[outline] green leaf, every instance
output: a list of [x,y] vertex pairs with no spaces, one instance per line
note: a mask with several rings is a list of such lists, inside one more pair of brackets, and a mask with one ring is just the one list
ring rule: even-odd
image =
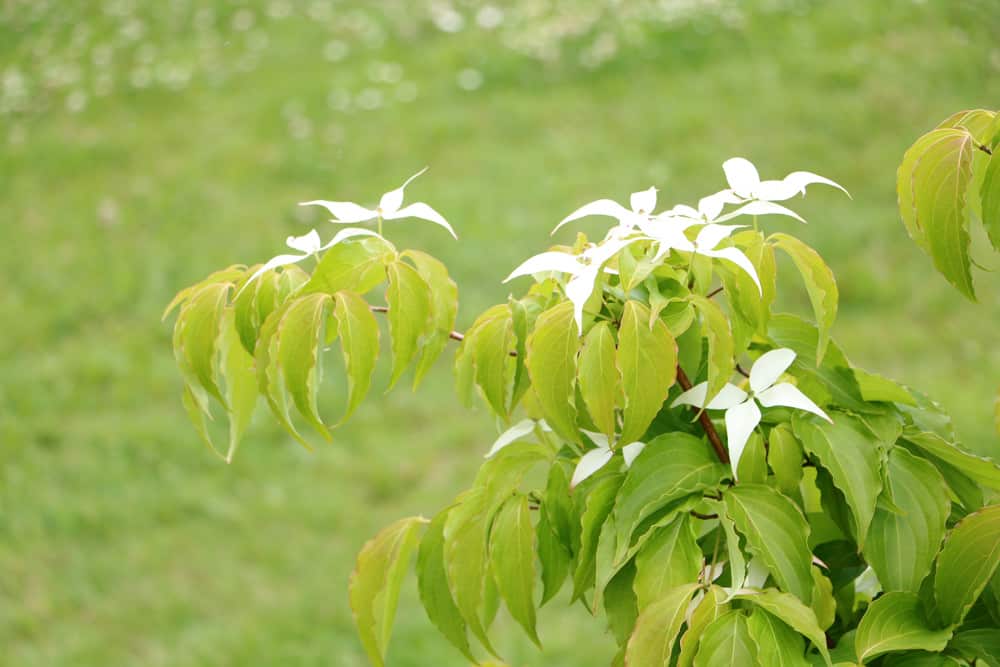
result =
[[438,514],[428,527],[420,544],[417,559],[417,578],[420,598],[428,617],[445,638],[453,645],[471,662],[477,662],[471,653],[465,622],[452,596],[449,586],[444,561],[445,554],[444,529],[449,510],[445,510]]
[[417,250],[406,250],[400,255],[412,261],[418,273],[429,286],[431,297],[431,330],[425,339],[414,373],[414,389],[418,385],[446,346],[455,325],[458,306],[458,287],[450,277],[444,264],[432,256]]
[[616,347],[611,325],[607,322],[598,322],[585,336],[579,359],[578,380],[581,395],[593,422],[600,431],[612,439],[616,429],[615,411],[616,401],[620,388],[620,376],[616,362]]
[[485,605],[485,581],[488,577],[488,527],[491,519],[486,492],[480,487],[475,487],[460,497],[460,502],[449,511],[443,530],[444,540],[444,559],[449,588],[454,602],[468,628],[488,652],[496,656],[496,652],[491,645],[482,619]]
[[395,261],[387,266],[388,284],[385,293],[388,309],[388,319],[393,359],[391,379],[389,383],[390,389],[396,383],[417,353],[421,337],[425,335],[430,327],[430,302],[431,296],[429,286],[414,268],[400,261]]
[[792,593],[807,604],[812,600],[813,580],[810,568],[812,556],[808,543],[809,527],[795,503],[767,485],[741,484],[724,493],[727,514],[747,541],[749,550],[762,559],[771,573],[782,589]]
[[980,187],[982,221],[988,236],[995,250],[1000,252],[1000,160],[995,153],[987,163],[983,175],[983,181]]
[[192,292],[182,304],[174,329],[173,337],[175,358],[185,380],[195,393],[206,393],[214,398],[224,407],[228,409],[227,403],[219,386],[219,360],[224,310],[231,283],[212,283],[204,285]]
[[645,543],[635,557],[636,574],[633,586],[636,594],[638,607],[641,610],[662,597],[669,591],[692,581],[696,581],[701,570],[703,557],[691,525],[690,515],[682,513],[662,529],[657,530]]
[[882,488],[881,462],[882,454],[879,445],[862,425],[846,414],[837,413],[832,424],[795,415],[792,422],[794,431],[808,454],[817,458],[821,466],[829,472],[836,486],[843,494],[851,510],[855,540],[859,547],[863,548],[874,513],[877,500]]
[[688,626],[680,641],[680,650],[677,661],[677,667],[691,667],[698,649],[700,640],[706,627],[718,618],[730,610],[730,605],[723,601],[727,598],[725,591],[717,586],[710,586],[701,601],[694,610],[688,622]]
[[390,637],[401,585],[406,572],[411,554],[418,544],[420,527],[427,521],[419,516],[398,521],[383,530],[363,547],[358,557],[356,566],[350,580],[349,592],[350,602],[360,639],[372,664],[378,667],[383,667],[385,653]]
[[956,652],[968,660],[972,661],[978,658],[990,667],[1000,667],[1000,629],[992,628],[983,628],[957,632],[949,644],[948,649]]
[[298,432],[291,420],[286,389],[278,359],[278,332],[285,313],[296,301],[289,301],[270,314],[262,325],[258,342],[255,349],[255,357],[259,392],[266,398],[273,414],[281,426],[301,444],[307,449],[311,449],[310,445]]
[[543,606],[558,593],[569,573],[571,562],[571,556],[568,546],[562,542],[550,522],[549,513],[543,510],[536,527],[537,534],[538,556],[542,572],[543,592],[539,607]]
[[620,570],[608,583],[604,588],[603,594],[604,606],[609,628],[614,635],[617,643],[622,647],[626,644],[635,627],[639,613],[635,594],[633,590],[633,583],[635,576],[635,567],[631,563],[626,567]]
[[775,233],[768,238],[771,242],[790,256],[803,279],[814,313],[819,332],[816,354],[817,362],[821,362],[829,342],[829,334],[837,315],[839,293],[833,273],[816,251],[793,236],[782,233]]
[[625,667],[667,667],[677,636],[684,621],[686,612],[693,594],[697,589],[697,584],[692,583],[675,588],[669,591],[660,599],[643,610],[637,619],[635,629],[627,644],[625,659]]
[[933,433],[927,432],[915,432],[908,430],[904,432],[905,440],[925,452],[955,468],[981,485],[991,489],[1000,491],[1000,465],[993,461],[969,452]]
[[883,654],[898,651],[913,650],[940,651],[945,647],[952,634],[949,629],[939,630],[932,629],[924,616],[918,596],[912,593],[893,592],[882,595],[872,603],[860,621],[855,639],[856,654],[862,663]]
[[708,381],[707,400],[711,400],[730,379],[735,369],[735,352],[733,338],[728,319],[725,314],[715,302],[700,295],[693,294],[688,298],[702,315],[702,333],[708,340]]
[[640,440],[665,401],[670,387],[675,382],[677,359],[677,345],[664,323],[658,319],[653,321],[650,327],[650,310],[640,302],[629,300],[625,305],[620,327],[617,366],[621,373],[624,396],[623,425],[620,440],[624,444]]
[[257,378],[253,358],[242,345],[234,324],[233,310],[229,309],[224,316],[222,344],[222,373],[226,390],[226,397],[229,408],[229,443],[225,458],[226,462],[231,462],[241,439],[250,423],[257,404],[258,395]]
[[370,387],[379,349],[379,330],[377,322],[368,305],[362,298],[351,292],[339,292],[334,295],[335,307],[334,312],[348,379],[349,397],[345,413],[340,422],[346,421],[365,397]]
[[956,625],[960,623],[990,580],[1000,563],[1000,504],[987,507],[964,518],[947,536],[937,561],[934,583],[934,591],[938,614],[945,625]]
[[774,474],[777,486],[784,494],[794,497],[798,492],[800,483],[802,479],[802,468],[804,455],[802,447],[788,424],[780,424],[772,429],[769,435],[768,462]]
[[741,483],[766,483],[768,476],[766,457],[766,451],[763,438],[760,433],[755,431],[750,436],[738,464],[738,477]]
[[975,300],[970,267],[968,221],[966,215],[966,199],[972,176],[972,161],[976,143],[972,135],[964,129],[936,129],[921,137],[905,154],[897,175],[897,187],[901,214],[911,236],[931,256],[937,269],[961,292],[971,300]]
[[749,632],[746,617],[734,610],[719,617],[706,628],[699,644],[699,649],[694,661],[695,667],[732,667],[736,665],[758,665],[755,646]]
[[579,599],[594,585],[596,578],[596,559],[601,530],[610,515],[623,480],[621,474],[607,474],[594,479],[586,495],[580,515],[581,519],[580,547],[577,557],[577,565],[574,575],[573,600]]
[[877,506],[864,551],[865,557],[876,573],[884,591],[900,591],[917,593],[923,580],[929,573],[944,536],[951,507],[946,484],[938,470],[930,463],[908,453],[905,449],[894,447],[889,454],[884,495],[889,495],[898,512]]
[[620,563],[631,543],[633,534],[642,521],[670,504],[687,496],[719,485],[729,474],[729,467],[719,463],[711,449],[704,441],[684,433],[673,432],[664,434],[650,441],[631,466],[620,491],[615,513],[617,540],[616,563]]
[[351,239],[335,245],[324,253],[310,279],[301,289],[300,295],[320,292],[331,295],[343,290],[364,294],[373,289],[386,279],[386,264],[393,261],[395,250],[391,243],[380,237],[368,237],[361,239]]
[[534,329],[527,342],[527,366],[536,398],[548,423],[558,435],[575,443],[579,440],[576,424],[575,385],[579,339],[571,302],[565,301],[539,315]]
[[316,293],[302,297],[290,303],[283,315],[277,331],[277,353],[271,362],[277,364],[285,381],[285,386],[300,414],[322,435],[328,440],[332,437],[319,415],[317,406],[318,358],[320,338],[332,300],[329,295]]
[[809,667],[809,663],[804,656],[804,639],[788,626],[772,615],[760,609],[755,609],[748,619],[748,628],[750,635],[754,642],[759,663],[771,667]]
[[819,624],[813,611],[805,605],[795,596],[772,589],[767,589],[759,592],[741,592],[734,595],[734,599],[746,600],[786,624],[797,633],[807,638],[820,653],[827,665],[832,664],[827,648],[825,635]]
[[534,593],[535,577],[535,533],[532,525],[527,495],[513,496],[501,507],[493,523],[490,540],[490,559],[498,590],[512,616],[523,628],[536,645],[541,646],[536,630]]
[[477,320],[478,325],[470,335],[469,341],[475,361],[475,380],[492,410],[500,417],[505,418],[509,415],[509,402],[512,393],[516,361],[512,354],[516,344],[510,307],[503,304],[487,311],[492,315]]

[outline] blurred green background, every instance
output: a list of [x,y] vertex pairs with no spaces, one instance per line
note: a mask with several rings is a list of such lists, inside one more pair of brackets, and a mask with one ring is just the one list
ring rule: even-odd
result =
[[[364,665],[345,597],[354,555],[376,530],[398,516],[434,513],[469,482],[496,431],[485,411],[466,413],[453,400],[449,363],[442,360],[419,394],[375,392],[333,445],[308,454],[273,427],[264,412],[231,466],[204,450],[183,414],[162,308],[175,291],[223,265],[264,260],[282,249],[284,237],[325,225],[320,214],[294,204],[315,197],[369,202],[426,164],[432,169],[408,189],[408,197],[429,202],[448,217],[462,236],[458,244],[434,226],[398,223],[387,231],[398,246],[423,248],[446,260],[461,287],[461,327],[482,308],[507,296],[500,279],[521,259],[546,247],[553,224],[582,202],[658,185],[663,203],[689,202],[724,185],[720,164],[733,154],[751,158],[769,178],[804,168],[835,179],[850,189],[854,200],[818,186],[797,206],[811,224],[766,218],[766,229],[796,232],[825,256],[839,278],[842,311],[834,333],[853,361],[927,391],[952,411],[965,444],[983,453],[1000,453],[992,425],[992,401],[1000,380],[1000,278],[980,273],[981,304],[967,303],[936,274],[897,220],[894,171],[909,142],[957,109],[1000,106],[1000,7],[995,0],[541,1],[475,1],[1,0],[0,5],[0,469],[0,665]],[[544,655],[530,648],[509,621],[498,622],[499,643],[511,665],[592,666],[609,664],[613,643],[599,621],[557,603],[543,612]],[[433,630],[417,604],[411,581],[401,606],[389,664],[401,667],[463,664]],[[781,299],[806,314],[809,302],[788,265]],[[977,240],[984,264],[998,266]]]

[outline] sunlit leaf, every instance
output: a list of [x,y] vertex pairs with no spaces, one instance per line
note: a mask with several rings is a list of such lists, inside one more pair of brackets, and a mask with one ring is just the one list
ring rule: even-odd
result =
[[641,439],[649,425],[661,408],[676,377],[677,345],[662,321],[656,320],[649,326],[650,316],[649,309],[637,301],[629,300],[625,305],[620,327],[617,366],[621,373],[622,385],[625,400],[622,432],[620,438],[623,443],[630,443]]
[[540,645],[535,626],[536,622],[534,594],[535,578],[535,534],[527,496],[522,495],[513,497],[503,505],[494,520],[490,538],[490,560],[498,590],[512,616],[522,627],[536,645]]
[[934,593],[937,605],[937,612],[945,625],[956,625],[960,623],[1000,565],[1000,505],[995,505],[966,516],[947,536],[937,561],[934,583]]
[[691,583],[667,591],[660,599],[646,607],[639,615],[634,631],[628,642],[625,657],[625,664],[630,667],[666,667],[670,658],[692,596],[697,588],[697,584]]
[[698,652],[694,660],[695,667],[731,667],[735,665],[757,665],[756,648],[750,635],[746,617],[735,611],[724,614],[716,619],[706,627],[700,640]]
[[917,649],[935,652],[944,648],[952,634],[950,629],[937,630],[931,627],[924,615],[918,596],[912,593],[895,592],[884,594],[872,603],[859,623],[855,640],[856,657],[863,663],[880,655],[891,652]]
[[431,323],[431,295],[429,286],[413,267],[399,260],[388,265],[386,269],[388,280],[385,295],[388,306],[388,318],[393,361],[390,388],[395,384],[418,352],[421,338],[427,334]]
[[769,237],[769,241],[789,255],[792,259],[803,279],[812,305],[819,332],[816,354],[817,363],[822,362],[829,340],[829,334],[836,318],[838,306],[839,293],[833,273],[816,251],[793,236],[782,233],[775,233]]
[[363,547],[357,559],[357,564],[349,582],[350,602],[359,636],[371,662],[377,667],[383,667],[385,653],[390,637],[402,582],[407,570],[411,554],[418,545],[420,528],[427,521],[418,517],[399,520],[383,530]]
[[334,296],[335,304],[335,316],[348,378],[349,398],[342,422],[350,416],[365,397],[370,387],[379,348],[379,330],[377,322],[368,305],[361,297],[349,292],[339,292]]
[[735,370],[734,343],[729,322],[725,314],[715,302],[700,295],[693,294],[689,297],[691,302],[698,310],[702,318],[702,334],[708,341],[708,384],[707,399],[712,400],[729,380]]
[[578,330],[574,319],[573,304],[565,301],[543,313],[537,319],[534,330],[527,340],[527,365],[535,395],[547,421],[559,435],[571,441],[577,441],[579,437],[576,425],[575,390],[577,370],[577,354],[579,346]]
[[585,335],[579,359],[578,378],[580,392],[591,418],[601,432],[612,438],[616,430],[615,409],[621,382],[619,371],[616,362],[616,347],[611,325],[607,322],[599,322]]
[[419,274],[430,287],[431,301],[431,329],[425,339],[419,355],[414,374],[414,387],[416,387],[432,366],[447,344],[451,333],[454,328],[458,305],[458,287],[450,277],[444,264],[432,256],[417,250],[406,250],[401,255],[412,261]]

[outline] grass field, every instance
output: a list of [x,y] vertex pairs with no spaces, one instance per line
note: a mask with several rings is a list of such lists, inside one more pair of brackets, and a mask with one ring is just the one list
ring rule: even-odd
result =
[[[377,529],[397,516],[434,513],[468,483],[495,431],[486,412],[463,413],[453,399],[448,362],[441,361],[420,394],[375,392],[333,444],[309,455],[261,416],[232,466],[223,465],[200,445],[184,416],[162,308],[176,290],[219,267],[271,257],[286,238],[322,221],[294,202],[318,197],[368,201],[428,163],[432,169],[407,191],[443,211],[459,231],[459,243],[429,225],[388,229],[397,245],[423,248],[447,260],[461,288],[460,324],[508,293],[499,280],[521,259],[545,247],[552,224],[584,201],[657,185],[665,201],[688,202],[723,185],[720,163],[732,155],[748,156],[773,178],[801,168],[835,178],[854,198],[815,189],[800,206],[810,225],[768,220],[768,228],[797,232],[825,256],[839,278],[842,311],[834,333],[855,362],[925,390],[951,409],[967,446],[1000,456],[990,416],[1000,377],[1000,277],[981,273],[981,304],[964,302],[906,236],[895,210],[894,170],[908,143],[956,109],[997,106],[1000,99],[1000,15],[993,0],[801,0],[681,2],[665,22],[646,9],[655,3],[589,3],[365,2],[148,1],[62,2],[0,1],[0,380],[0,664],[21,667],[139,665],[364,665],[345,597],[354,555]],[[582,610],[553,604],[543,615],[544,655],[530,648],[510,622],[500,620],[497,636],[511,666],[591,667],[610,662],[612,639]],[[398,667],[463,665],[425,619],[410,585],[402,602],[389,663]],[[789,269],[782,300],[805,313],[807,298]]]

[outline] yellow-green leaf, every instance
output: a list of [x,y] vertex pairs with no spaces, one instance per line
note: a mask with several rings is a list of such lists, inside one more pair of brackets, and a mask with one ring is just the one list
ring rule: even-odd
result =
[[635,629],[628,642],[625,657],[625,666],[630,667],[667,667],[678,634],[685,619],[686,612],[692,597],[697,588],[697,584],[691,583],[670,590],[661,598],[641,612],[636,622]]
[[391,243],[380,237],[365,237],[341,242],[327,250],[321,258],[309,281],[302,287],[301,294],[320,292],[332,295],[343,290],[364,294],[373,289],[386,279],[386,265],[395,257],[395,249]]
[[278,364],[288,392],[298,412],[325,438],[330,439],[330,434],[318,413],[317,398],[319,348],[323,327],[333,300],[328,294],[316,293],[294,300],[284,313],[277,331],[277,355],[271,362]]
[[803,279],[813,310],[819,333],[818,345],[816,354],[817,364],[821,363],[829,341],[829,333],[835,321],[838,308],[839,293],[833,273],[816,251],[793,236],[782,233],[775,233],[768,238],[775,246],[786,252],[792,259]]
[[571,302],[565,301],[539,315],[534,329],[527,342],[527,367],[537,401],[549,425],[563,438],[576,442],[579,438],[576,425],[575,384],[579,339]]
[[498,590],[512,616],[522,627],[536,645],[541,646],[537,635],[534,594],[536,574],[535,567],[535,535],[527,496],[519,495],[513,497],[502,506],[493,523],[490,540],[490,561]]
[[445,556],[444,529],[449,509],[438,514],[430,523],[421,541],[417,557],[417,576],[420,599],[429,618],[435,626],[469,661],[474,663],[475,659],[471,653],[465,622],[453,599],[448,583],[444,560]]
[[650,317],[649,309],[639,302],[630,300],[625,305],[620,327],[617,365],[621,374],[624,397],[623,426],[620,441],[625,444],[640,440],[665,401],[668,393],[676,378],[677,356],[677,345],[664,323],[657,318],[649,327]]
[[728,319],[725,314],[715,302],[700,295],[692,294],[689,298],[691,302],[698,310],[702,317],[702,336],[708,339],[708,378],[707,401],[712,400],[729,380],[735,369],[735,353],[734,342]]
[[915,593],[891,592],[883,595],[872,603],[859,623],[855,637],[855,649],[859,660],[864,663],[880,655],[896,651],[921,650],[936,652],[942,650],[946,645],[952,633],[949,629],[937,630],[930,626],[923,612],[920,600]]
[[580,392],[592,420],[599,430],[612,439],[616,428],[615,409],[620,383],[619,371],[616,365],[616,347],[611,325],[607,322],[598,322],[585,336],[579,359],[578,378]]
[[993,505],[965,517],[948,535],[938,557],[934,582],[934,592],[938,614],[945,625],[958,625],[964,618],[1000,565],[1000,505]]
[[430,288],[416,270],[408,264],[396,260],[387,266],[388,284],[385,291],[385,295],[388,306],[388,318],[393,360],[390,387],[394,386],[407,367],[417,354],[422,337],[428,332],[430,321]]
[[379,350],[379,330],[377,322],[368,305],[360,296],[350,292],[339,292],[334,295],[335,305],[334,312],[348,379],[348,400],[342,422],[349,418],[368,392]]
[[383,667],[386,648],[390,638],[402,581],[406,573],[411,554],[418,544],[420,527],[427,521],[419,517],[410,517],[396,522],[383,530],[364,546],[358,557],[356,566],[350,580],[349,593],[350,602],[361,641],[372,664],[378,667]]
[[450,277],[444,264],[432,256],[417,250],[406,250],[401,255],[411,260],[420,275],[429,286],[431,295],[431,320],[432,328],[425,340],[414,373],[414,388],[418,385],[445,347],[454,328],[458,305],[458,292],[457,285]]

